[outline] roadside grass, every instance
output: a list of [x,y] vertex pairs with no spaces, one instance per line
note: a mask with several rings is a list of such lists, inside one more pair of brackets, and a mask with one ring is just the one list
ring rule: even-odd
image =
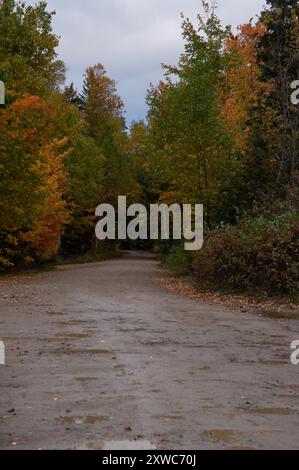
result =
[[[299,320],[299,294],[292,296],[275,295],[271,296],[264,292],[243,292],[216,287],[210,284],[199,284],[197,279],[191,274],[178,274],[168,268],[167,272],[159,280],[163,287],[171,291],[210,305],[218,304],[223,305],[234,311],[253,313],[265,317],[275,319],[292,319]],[[165,263],[162,264],[165,270]]]

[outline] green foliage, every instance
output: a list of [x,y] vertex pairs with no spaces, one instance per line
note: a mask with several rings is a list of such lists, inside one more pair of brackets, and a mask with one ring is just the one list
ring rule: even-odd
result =
[[221,104],[218,93],[222,80],[222,74],[226,61],[226,57],[223,51],[225,41],[229,36],[229,28],[223,29],[215,13],[205,3],[206,18],[199,17],[199,25],[197,30],[188,19],[183,21],[183,36],[185,40],[185,52],[181,57],[178,65],[174,67],[166,66],[165,82],[150,90],[148,97],[150,134],[154,147],[152,167],[159,184],[160,201],[171,203],[204,203],[205,219],[208,226],[214,223],[216,202],[220,197],[222,187],[228,184],[228,180],[236,165],[230,136],[225,127],[224,120],[220,112]]
[[95,215],[94,217],[95,208],[98,204],[100,200],[100,196],[103,190],[104,178],[104,158],[99,148],[93,139],[83,133],[81,128],[81,132],[76,132],[71,141],[72,150],[66,159],[65,166],[68,176],[68,184],[65,196],[67,203],[70,215],[68,223],[65,227],[61,243],[61,248],[60,252],[65,256],[78,253],[84,253],[91,249],[94,239]]
[[11,0],[7,0],[0,5],[0,79],[6,83],[6,106],[0,109],[0,169],[1,173],[0,188],[0,265],[4,268],[21,264],[31,264],[52,259],[60,252],[64,255],[85,253],[94,246],[95,208],[99,203],[108,198],[107,194],[112,189],[114,197],[134,185],[134,178],[126,156],[127,138],[124,129],[124,121],[121,114],[122,104],[116,93],[114,82],[107,76],[102,66],[91,67],[87,72],[83,96],[79,96],[72,85],[61,90],[64,79],[64,64],[57,59],[58,38],[52,32],[52,12],[47,11],[45,2],[40,2],[33,6],[28,6],[24,3]]
[[178,274],[182,275],[191,273],[192,267],[192,257],[191,252],[186,251],[183,243],[179,243],[172,246],[172,248],[165,253],[161,257],[163,263],[169,268],[173,270]]
[[[150,187],[152,196],[161,201],[171,203],[203,203],[205,210],[205,226],[211,230],[203,250],[195,257],[194,268],[198,278],[231,288],[248,289],[260,288],[270,292],[293,293],[298,287],[298,223],[296,210],[291,211],[287,193],[287,185],[295,186],[298,172],[298,107],[293,106],[290,99],[291,81],[297,79],[298,63],[298,1],[269,1],[257,24],[243,25],[234,37],[229,29],[221,26],[214,9],[203,3],[207,16],[200,19],[197,30],[187,19],[183,23],[183,36],[185,40],[185,51],[176,67],[165,66],[165,80],[148,93],[149,121],[147,132],[143,132],[146,144],[138,147],[138,171],[147,183],[140,179],[143,189]],[[170,246],[166,258],[171,265],[184,272],[188,262],[180,247]],[[265,204],[259,206],[261,215],[254,216],[254,205],[265,200],[265,195],[280,200],[284,209],[279,211],[268,210]],[[216,229],[229,223],[230,227],[224,230]],[[139,150],[143,151],[143,165]],[[251,214],[246,219],[243,214]]]
[[[222,27],[213,7],[203,0],[205,16],[198,16],[198,27],[183,17],[182,33],[185,43],[185,50],[176,66],[164,66],[165,78],[158,86],[150,89],[147,98],[149,107],[148,122],[134,122],[128,134],[126,129],[123,103],[117,92],[115,81],[110,78],[101,63],[86,69],[82,94],[78,94],[73,85],[64,86],[64,65],[57,57],[58,38],[52,31],[52,12],[48,12],[44,0],[33,6],[14,0],[6,0],[0,4],[0,79],[6,84],[6,106],[0,108],[0,265],[5,269],[14,265],[35,263],[50,260],[59,254],[76,256],[105,250],[105,246],[95,243],[95,207],[102,202],[116,203],[118,195],[127,195],[129,201],[145,203],[204,203],[205,225],[210,231],[203,250],[194,256],[185,251],[182,243],[162,242],[157,245],[164,261],[177,272],[188,273],[192,265],[198,279],[230,288],[245,289],[262,289],[270,293],[295,293],[298,288],[299,257],[298,252],[299,196],[295,189],[298,184],[298,143],[299,107],[291,104],[291,81],[297,79],[298,67],[299,9],[296,0],[268,0],[258,23],[243,25],[234,36],[229,27]],[[267,204],[265,195],[278,201],[275,206]],[[258,200],[259,212],[254,212]],[[115,250],[116,243],[107,246]]]
[[10,92],[8,99],[12,96],[18,96],[22,93],[43,94],[48,90],[57,88],[64,81],[64,64],[57,57],[56,49],[58,45],[58,38],[52,33],[52,18],[54,13],[46,10],[47,5],[45,1],[37,3],[36,6],[29,6],[24,3],[11,0],[5,0],[0,6],[0,79],[7,83],[7,88]]
[[105,201],[116,204],[118,195],[131,193],[129,192],[133,190],[135,182],[132,174],[127,155],[128,138],[125,131],[125,121],[123,115],[123,102],[117,93],[115,81],[108,77],[105,69],[102,64],[98,64],[92,67],[89,67],[86,71],[81,98],[85,121],[88,134],[95,140],[105,158],[104,168],[105,174],[105,181],[102,196]]

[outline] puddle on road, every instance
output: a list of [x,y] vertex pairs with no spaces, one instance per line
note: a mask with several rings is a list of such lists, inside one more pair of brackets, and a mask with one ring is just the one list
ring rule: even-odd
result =
[[163,415],[154,415],[153,418],[157,419],[161,419],[165,421],[166,422],[170,422],[180,420],[184,419],[182,418],[184,417],[176,415],[172,416],[168,415],[167,416]]
[[[22,340],[22,341],[36,340],[36,338],[34,337],[29,337],[21,336],[17,337],[11,336],[1,336],[0,340],[1,339],[3,341],[18,341]],[[43,338],[38,338],[39,340],[43,340]]]
[[287,394],[281,394],[277,395],[277,398],[286,399],[284,398],[289,399],[294,399],[298,400],[299,398],[298,394],[293,395]]
[[111,351],[103,349],[56,349],[52,350],[48,350],[47,353],[59,355],[67,355],[86,354],[90,354],[94,355],[101,354],[113,354]]
[[278,415],[289,415],[295,413],[296,413],[296,411],[289,408],[282,408],[284,407],[278,408],[273,407],[265,408],[260,408],[256,407],[258,408],[253,408],[249,410],[249,413],[258,414],[262,414],[267,415],[271,414]]
[[141,440],[137,441],[109,441],[105,442],[102,448],[104,450],[148,450],[157,448],[149,441],[145,440]]
[[184,419],[180,416],[164,416],[162,417],[165,422],[171,422],[176,420],[180,420]]
[[286,343],[280,342],[261,341],[260,341],[256,343],[244,342],[238,342],[237,344],[240,346],[248,348],[256,348],[260,349],[262,347],[269,349],[269,345],[271,347],[284,347]]
[[73,339],[88,338],[90,335],[86,333],[57,333],[56,336],[61,338],[64,339]]
[[281,386],[284,388],[288,388],[288,389],[296,391],[299,390],[299,384],[285,384]]
[[153,445],[150,441],[146,440],[131,440],[133,441],[126,440],[121,441],[107,441],[105,442],[101,441],[97,441],[88,443],[75,447],[75,450],[115,450],[147,450],[156,449],[157,447]]
[[109,418],[105,416],[99,416],[95,415],[97,416],[61,416],[57,419],[61,424],[66,425],[76,424],[75,425],[87,424],[91,425],[99,423],[105,421],[107,421]]
[[226,429],[216,429],[212,430],[208,430],[203,432],[203,436],[206,438],[219,441],[228,442],[233,441],[236,439],[236,435],[234,431]]
[[70,320],[68,321],[58,321],[52,322],[55,324],[59,326],[63,326],[68,327],[66,326],[80,325],[95,323],[97,321],[93,320]]
[[257,450],[256,448],[248,446],[232,446],[234,447],[229,447],[224,450],[228,451],[253,451]]
[[6,421],[8,418],[8,416],[0,416],[0,423]]
[[174,344],[172,341],[168,340],[143,340],[145,341],[140,341],[140,344],[147,346],[161,346],[165,345]]
[[122,328],[118,328],[118,331],[125,333],[144,332],[146,332],[148,331],[147,328],[143,327],[128,328],[120,327]]
[[288,359],[282,360],[284,359],[259,359],[259,362],[264,365],[276,366],[279,365],[285,365],[289,363],[289,361]]
[[49,343],[61,343],[72,340],[72,338],[55,337],[53,338],[48,338],[45,340]]
[[99,380],[95,377],[75,377],[75,380],[79,381],[81,383],[87,383],[89,382]]

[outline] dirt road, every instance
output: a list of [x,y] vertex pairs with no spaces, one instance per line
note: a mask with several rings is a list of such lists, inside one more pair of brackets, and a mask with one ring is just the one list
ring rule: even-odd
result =
[[248,314],[234,313],[221,306],[209,306],[165,290],[158,281],[161,274],[157,261],[143,257],[128,257],[95,264],[59,267],[52,271],[11,279],[0,280],[0,338],[6,345],[6,366],[0,366],[0,449],[56,449],[147,448],[180,449],[299,448],[299,366],[290,365],[290,343],[299,338],[299,322],[295,320],[271,320]]

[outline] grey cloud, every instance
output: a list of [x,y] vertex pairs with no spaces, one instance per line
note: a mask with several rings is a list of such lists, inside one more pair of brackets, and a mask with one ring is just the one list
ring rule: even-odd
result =
[[[201,0],[48,0],[48,8],[56,11],[54,26],[55,31],[61,38],[59,50],[61,58],[65,61],[68,70],[67,75],[68,81],[74,81],[75,85],[80,89],[82,81],[82,76],[87,66],[100,62],[104,64],[110,76],[117,81],[119,91],[126,105],[128,121],[144,117],[146,112],[145,95],[150,82],[156,82],[162,77],[161,62],[168,63],[175,63],[183,47],[182,39],[180,34],[181,12],[193,20],[201,9]],[[218,13],[224,23],[235,26],[248,20],[258,14],[264,4],[264,0],[219,0]],[[36,3],[30,0],[26,3]]]

